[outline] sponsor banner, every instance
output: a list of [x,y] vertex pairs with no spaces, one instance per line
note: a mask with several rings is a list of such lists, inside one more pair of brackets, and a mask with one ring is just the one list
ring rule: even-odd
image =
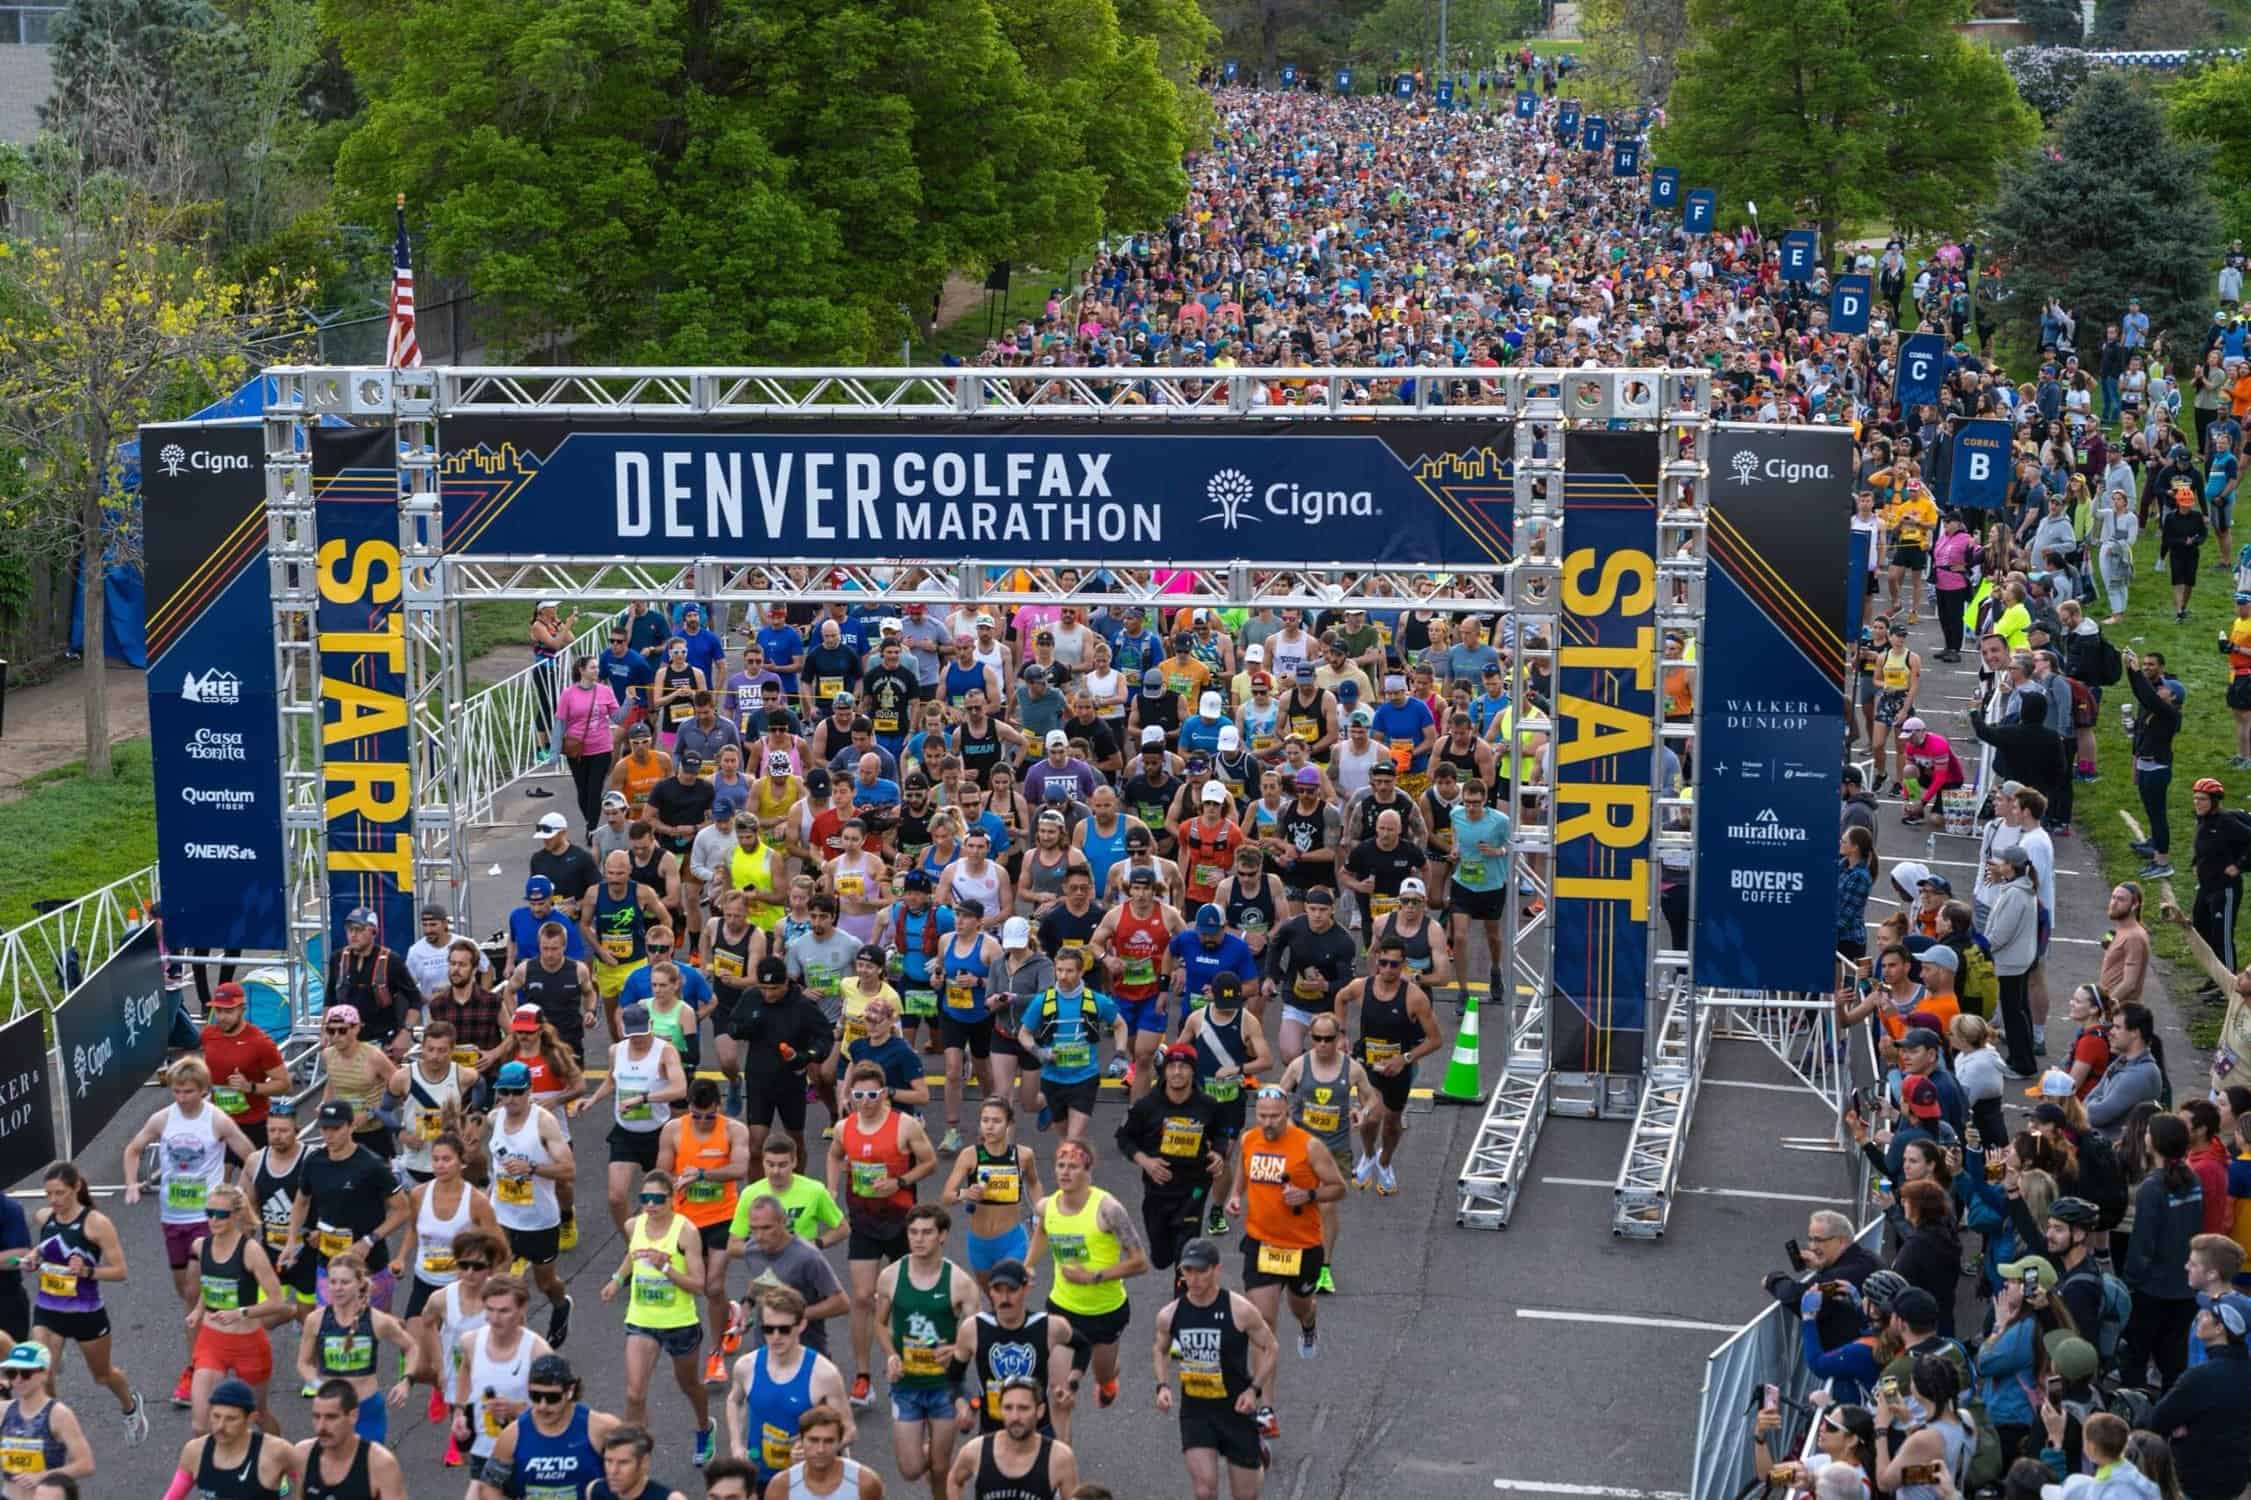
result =
[[329,952],[342,947],[344,916],[359,906],[375,911],[383,941],[401,947],[415,929],[413,821],[399,538],[395,430],[341,429],[313,433],[318,595],[316,623],[320,661],[325,823],[329,873]]
[[1225,82],[1231,84],[1236,82],[1240,71],[1239,59],[1229,58],[1223,61],[1222,68],[1222,75]]
[[1861,622],[1868,584],[1875,561],[1871,554],[1872,539],[1869,533],[1854,530],[1850,537],[1850,557],[1844,608],[1840,622],[1842,638],[1846,643],[1848,669],[1852,664],[1852,647],[1860,638]]
[[1551,1058],[1558,1071],[1638,1075],[1644,1067],[1652,886],[1652,762],[1658,721],[1655,620],[1656,482],[1657,448],[1646,435],[1575,433],[1567,434],[1561,599],[1563,619],[1555,672],[1553,939],[1556,992],[1550,1014]]
[[1349,67],[1340,67],[1335,71],[1334,90],[1340,94],[1350,94],[1353,88],[1354,70]]
[[1700,985],[1753,990],[1824,991],[1833,978],[1839,776],[1843,765],[1846,642],[1832,598],[1851,589],[1850,531],[1839,522],[1849,510],[1855,452],[1847,430],[1727,425],[1715,430],[1706,594],[1707,612],[1699,727],[1693,978]]
[[1507,423],[1429,422],[1290,426],[1264,423],[1164,427],[1135,422],[618,424],[543,417],[463,418],[445,424],[442,483],[448,556],[708,557],[762,560],[784,555],[849,561],[1062,555],[1087,564],[1164,561],[1173,566],[1304,563],[1473,566],[1506,562],[1512,501]]
[[1413,75],[1408,73],[1401,73],[1394,78],[1394,96],[1401,99],[1411,98],[1415,91],[1415,83]]
[[287,946],[284,849],[270,587],[266,561],[263,430],[254,424],[226,426],[167,425],[141,428],[149,661],[148,682],[159,879],[171,941],[183,946],[279,951]]
[[44,1013],[34,1008],[0,1030],[0,1188],[11,1187],[42,1172],[64,1154],[56,1139],[54,1100],[55,1082],[46,1040]]
[[1609,130],[1607,121],[1601,116],[1587,116],[1582,127],[1580,144],[1583,149],[1592,152],[1600,152],[1609,142]]
[[1947,486],[1949,504],[1957,508],[1999,509],[2003,504],[2008,486],[2011,425],[2003,420],[1981,419],[1964,422],[1953,436]]
[[152,926],[133,936],[54,1010],[55,1039],[66,1082],[70,1138],[78,1150],[88,1147],[120,1112],[131,1106],[143,1085],[163,1066],[176,996],[165,988],[156,931]]
[[1436,103],[1442,108],[1452,108],[1455,97],[1455,86],[1452,80],[1441,80],[1435,85],[1434,94]]

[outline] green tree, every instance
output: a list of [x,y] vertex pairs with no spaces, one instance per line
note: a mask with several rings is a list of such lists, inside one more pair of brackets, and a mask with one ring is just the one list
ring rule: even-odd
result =
[[466,279],[499,313],[508,352],[565,346],[586,359],[858,361],[873,358],[956,270],[981,270],[1000,260],[1059,265],[1111,228],[1146,228],[1179,201],[1188,124],[1156,39],[1128,37],[1107,0],[380,0],[373,25],[358,0],[324,0],[324,16],[370,105],[337,157],[336,190],[345,209],[370,222],[395,190],[408,192],[432,269]]
[[2105,69],[2084,84],[2058,126],[2053,150],[2034,154],[2010,174],[1991,216],[1994,253],[2009,265],[2013,313],[2021,323],[2034,324],[2046,299],[2057,296],[2076,316],[2083,333],[2123,314],[2129,297],[2139,297],[2156,330],[2192,339],[2204,327],[2220,245],[2219,217],[2206,186],[2211,159],[2208,147],[2171,140],[2156,101],[2122,69]]
[[1997,187],[2001,165],[2031,145],[2038,127],[1995,54],[1961,39],[1951,28],[1968,14],[1966,0],[1904,0],[1872,6],[1849,0],[1690,0],[1691,42],[1680,62],[1668,107],[1669,123],[1654,138],[1655,161],[1680,167],[1684,184],[1710,184],[1721,192],[1723,218],[1735,217],[1747,199],[1761,204],[1769,226],[1789,218],[1816,225],[1828,240],[1844,224],[1873,220],[1909,234],[1962,225]]
[[[1492,65],[1501,48],[1539,30],[1541,15],[1540,0],[1449,0],[1446,33],[1448,56],[1441,74]],[[1438,55],[1438,6],[1431,0],[1388,0],[1361,19],[1353,35],[1354,54],[1375,63],[1387,65],[1403,63],[1431,68]]]
[[1278,64],[1287,59],[1320,78],[1334,64],[1355,57],[1354,36],[1360,21],[1383,0],[1209,0],[1210,14],[1222,33],[1222,51],[1242,57],[1248,66],[1262,69],[1268,86],[1276,84]]
[[1671,91],[1677,60],[1689,37],[1688,0],[1581,0],[1579,62],[1572,83],[1590,107],[1619,108],[1666,99]]
[[[2251,59],[2241,59],[2203,67],[2165,90],[2164,101],[2167,127],[2176,138],[2208,145],[2215,161],[2240,163],[2251,159]],[[2239,172],[2209,182],[2218,197],[2225,238],[2251,238],[2251,177]]]

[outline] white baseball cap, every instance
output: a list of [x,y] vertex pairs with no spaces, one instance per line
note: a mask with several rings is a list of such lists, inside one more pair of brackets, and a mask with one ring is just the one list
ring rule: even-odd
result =
[[1166,739],[1163,727],[1153,724],[1145,726],[1141,732],[1140,742],[1143,746],[1154,745],[1162,745]]
[[1003,923],[1001,931],[1001,941],[1004,949],[1018,950],[1030,947],[1031,931],[1029,922],[1021,916],[1012,916]]
[[536,827],[538,836],[541,840],[566,831],[568,822],[561,813],[550,812],[539,819]]
[[1229,723],[1221,728],[1217,737],[1217,747],[1222,752],[1230,752],[1239,751],[1241,747],[1241,734],[1237,726]]
[[1244,661],[1263,663],[1267,658],[1262,644],[1253,643],[1244,650]]
[[1217,780],[1210,780],[1205,783],[1201,793],[1201,801],[1226,803],[1229,799],[1229,795],[1223,783]]
[[1043,742],[1046,749],[1051,749],[1068,746],[1069,741],[1065,732],[1059,729],[1048,731]]
[[1224,701],[1217,691],[1205,691],[1199,699],[1199,714],[1207,719],[1222,714]]

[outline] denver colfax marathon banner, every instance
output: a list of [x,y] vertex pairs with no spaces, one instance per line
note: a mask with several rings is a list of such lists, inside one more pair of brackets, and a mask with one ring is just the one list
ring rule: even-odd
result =
[[1849,517],[1854,448],[1847,430],[1721,424],[1713,434],[1699,760],[1693,978],[1700,985],[1751,990],[1825,991],[1833,984],[1839,778],[1843,766],[1846,646],[1838,603],[1852,581]]
[[331,953],[343,942],[343,919],[356,906],[375,910],[383,942],[402,949],[416,930],[410,744],[407,710],[395,429],[316,429],[312,436],[319,603],[315,614],[321,670],[321,717]]
[[463,417],[442,425],[445,538],[447,555],[866,560],[995,558],[1092,564],[1161,561],[1181,567],[1307,563],[1475,566],[1508,560],[1513,502],[1508,480],[1509,428],[1507,422],[1227,423],[1164,424],[1125,420],[634,423],[611,418]]
[[1553,937],[1555,990],[1549,1018],[1552,1066],[1559,1071],[1633,1075],[1643,1071],[1646,1039],[1653,813],[1652,763],[1657,725],[1656,556],[1657,442],[1647,434],[1572,433],[1566,435],[1560,631],[1555,672]]
[[288,946],[273,634],[268,571],[263,429],[253,425],[154,425],[141,428],[143,540],[147,600],[148,688],[156,817],[158,877],[168,940],[173,946],[278,950]]

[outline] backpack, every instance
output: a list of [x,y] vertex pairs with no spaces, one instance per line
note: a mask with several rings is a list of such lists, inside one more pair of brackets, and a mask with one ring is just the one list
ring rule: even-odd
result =
[[2091,692],[2086,684],[2075,678],[2064,678],[2070,687],[2072,700],[2072,722],[2075,727],[2084,728],[2092,727],[2096,723],[2097,707]]
[[2076,1191],[2100,1210],[2098,1227],[2106,1231],[2115,1228],[2127,1211],[2129,1196],[2125,1173],[2110,1142],[2091,1129],[2076,1141],[2079,1170]]
[[1997,980],[1989,954],[1982,940],[1974,940],[1964,946],[1959,955],[1961,960],[1956,981],[1956,993],[1962,1012],[1984,1018],[1992,1016],[1997,999]]
[[2124,670],[2122,656],[2118,649],[2107,637],[2097,637],[2093,664],[2093,681],[2100,686],[2114,686],[2122,680]]
[[2066,1277],[2065,1282],[2083,1275],[2100,1276],[2101,1300],[2097,1329],[2090,1334],[2081,1330],[2094,1345],[2106,1368],[2114,1362],[2121,1339],[2132,1310],[2132,1297],[2124,1282],[2115,1273],[2095,1271],[2091,1268]]

